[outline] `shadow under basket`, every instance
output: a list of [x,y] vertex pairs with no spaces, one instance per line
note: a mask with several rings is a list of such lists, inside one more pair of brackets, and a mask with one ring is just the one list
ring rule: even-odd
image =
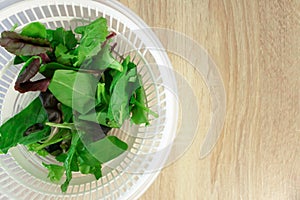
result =
[[[82,175],[78,173],[73,173],[73,178],[66,193],[61,192],[60,183],[51,183],[47,176],[49,171],[43,167],[42,162],[49,163],[54,163],[55,159],[50,156],[45,158],[28,151],[25,147],[20,145],[14,148],[7,154],[0,155],[0,199],[24,199],[28,200],[55,199],[136,199],[150,186],[159,173],[158,163],[163,164],[168,156],[168,150],[154,158],[151,153],[163,148],[174,138],[178,116],[178,105],[176,99],[176,82],[170,69],[171,65],[167,55],[162,49],[161,45],[155,35],[141,19],[118,2],[101,0],[96,1],[88,0],[58,0],[44,1],[30,0],[28,1],[6,1],[0,8],[0,32],[11,29],[16,23],[20,29],[27,24],[36,21],[43,23],[48,28],[54,29],[60,26],[70,30],[79,25],[83,25],[99,17],[105,17],[108,22],[109,29],[117,33],[117,37],[113,40],[117,43],[116,51],[120,58],[130,55],[133,61],[138,64],[138,70],[142,77],[147,99],[148,108],[159,114],[159,118],[150,117],[150,126],[135,126],[126,121],[121,130],[112,130],[111,134],[117,136],[129,145],[128,150],[113,168],[109,165],[104,165],[102,171],[103,177],[97,180],[91,175]],[[13,65],[13,56],[0,46],[0,125],[19,112],[35,98],[40,93],[32,92],[20,94],[14,90],[14,83],[22,65]],[[146,170],[157,166],[157,170]],[[172,88],[172,93],[164,87]],[[147,48],[148,47],[157,47],[157,49]]]

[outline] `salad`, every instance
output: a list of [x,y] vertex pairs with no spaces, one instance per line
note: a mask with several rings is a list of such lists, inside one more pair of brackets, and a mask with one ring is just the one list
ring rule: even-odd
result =
[[[7,153],[12,148],[20,144],[26,146],[28,150],[34,152],[40,156],[53,156],[60,163],[41,163],[48,171],[48,178],[53,182],[60,182],[65,174],[65,179],[61,187],[62,192],[66,192],[74,171],[84,174],[93,174],[97,180],[102,177],[101,168],[102,164],[119,156],[127,150],[128,145],[117,137],[108,134],[114,128],[120,128],[127,119],[136,124],[149,125],[149,113],[157,118],[157,114],[153,112],[147,107],[146,98],[141,76],[137,70],[137,65],[128,57],[117,60],[112,53],[116,44],[112,44],[112,39],[116,34],[108,30],[106,19],[101,17],[84,26],[79,26],[72,30],[66,30],[61,27],[54,30],[48,29],[40,22],[33,22],[24,27],[20,31],[16,31],[16,27],[9,31],[1,32],[0,45],[15,56],[14,65],[23,64],[14,86],[14,89],[21,93],[32,92],[39,92],[39,96],[26,107],[14,116],[6,121],[0,128],[0,149],[2,153]],[[99,152],[96,159],[91,153],[82,138],[85,134],[93,134],[93,138],[88,145]]]

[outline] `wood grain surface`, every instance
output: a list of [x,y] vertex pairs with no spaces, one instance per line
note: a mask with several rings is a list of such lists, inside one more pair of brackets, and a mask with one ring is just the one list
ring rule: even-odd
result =
[[126,5],[141,17],[151,27],[167,28],[181,32],[192,38],[206,49],[217,65],[224,81],[227,97],[227,114],[222,134],[212,153],[204,159],[199,160],[199,151],[209,123],[207,118],[210,108],[208,92],[201,79],[197,78],[184,61],[172,55],[170,57],[174,68],[184,75],[191,84],[199,85],[195,92],[199,98],[199,103],[201,111],[201,121],[197,136],[191,146],[181,158],[163,170],[151,187],[139,198],[143,200],[161,199],[166,200],[222,199],[229,200],[241,199],[260,200],[300,200],[300,157],[299,153],[300,137],[300,7],[300,1],[282,0],[171,0],[121,0],[120,2]]

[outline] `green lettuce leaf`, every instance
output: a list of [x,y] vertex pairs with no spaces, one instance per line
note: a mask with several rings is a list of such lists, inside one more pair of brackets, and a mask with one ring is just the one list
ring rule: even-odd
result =
[[90,60],[93,56],[97,55],[101,48],[102,43],[105,41],[108,34],[107,20],[104,18],[98,18],[89,24],[85,26],[80,26],[75,29],[75,33],[80,34],[82,35],[80,41],[79,40],[79,45],[76,50],[78,56],[77,61],[73,65],[78,67],[81,66],[83,62],[86,62],[86,60]]
[[39,38],[46,39],[46,37],[47,35],[45,26],[42,23],[38,22],[33,22],[29,24],[22,28],[21,35],[30,37],[35,38]]
[[66,173],[66,178],[65,182],[61,185],[61,190],[64,192],[66,192],[70,182],[72,178],[72,168],[71,170],[72,162],[73,158],[76,153],[76,147],[79,140],[80,139],[78,134],[75,132],[73,132],[72,135],[71,145],[67,154],[67,156],[64,162],[64,166]]
[[109,68],[114,69],[121,72],[123,70],[123,66],[114,58],[112,56],[110,51],[110,47],[108,44],[104,46],[96,56],[95,55],[92,62],[88,67],[88,69],[92,69],[105,70]]
[[30,133],[31,134],[27,136],[22,138],[19,140],[19,144],[28,145],[35,143],[47,138],[50,132],[51,132],[51,128],[48,126],[46,126],[41,130]]
[[[98,80],[91,74],[79,72],[68,70],[56,70],[48,88],[59,101],[63,104],[71,108],[72,108],[80,113],[86,113],[95,107],[95,96],[97,84]],[[76,98],[75,102],[72,98]]]
[[55,49],[55,52],[54,52],[58,63],[65,65],[68,65],[74,67],[72,68],[77,68],[71,65],[76,61],[78,56],[76,54],[75,50],[68,51],[70,50],[67,47],[60,43]]
[[[27,129],[35,124],[40,123],[44,124],[43,123],[47,121],[48,119],[47,111],[43,108],[41,100],[37,97],[35,100],[30,103],[27,107],[13,117],[11,118],[0,127],[0,149],[3,153],[7,153],[10,148],[15,146],[22,141],[24,142],[26,137],[28,137],[32,139],[33,136],[25,136],[23,135]],[[42,137],[38,139],[40,139],[40,140],[44,138],[44,133],[38,136]],[[39,138],[33,138],[36,140]]]
[[95,178],[98,179],[101,177],[102,177],[101,168],[101,162],[94,157],[87,149],[83,144],[81,141],[79,141],[77,147],[77,158],[80,172],[83,174],[94,174]]
[[90,144],[88,144],[87,148],[91,154],[95,156],[95,157],[99,162],[104,163],[113,159],[117,157],[123,153],[128,149],[128,145],[124,142],[115,136],[108,136],[104,138]]
[[134,91],[138,88],[137,77],[137,73],[136,68],[133,68],[129,70],[127,74],[123,74],[116,83],[112,93],[111,96],[109,105],[108,110],[108,118],[113,118],[116,123],[121,127],[125,120],[129,118],[130,116],[130,110],[129,105],[130,99]]
[[47,29],[47,38],[50,42],[53,47],[55,47],[59,45],[60,44],[64,45],[68,50],[75,48],[78,42],[76,38],[74,33],[70,30],[68,30],[68,31],[61,27],[60,27],[55,30]]
[[68,66],[55,62],[51,62],[43,65],[39,68],[39,72],[44,75],[44,76],[48,78],[52,78],[54,74],[55,71],[58,70],[76,70],[77,72],[78,68],[73,68],[75,67]]
[[59,182],[61,179],[65,171],[64,167],[62,166],[57,165],[53,164],[47,164],[43,163],[43,166],[47,168],[49,172],[48,171],[48,175],[47,177],[51,180],[49,181],[55,182]]

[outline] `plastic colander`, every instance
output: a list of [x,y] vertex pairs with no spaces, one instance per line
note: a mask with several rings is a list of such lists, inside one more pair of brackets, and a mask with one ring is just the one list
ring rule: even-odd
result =
[[[65,27],[67,29],[84,24],[101,16],[107,19],[110,30],[115,31],[118,36],[115,40],[118,44],[116,51],[120,57],[130,54],[132,59],[138,64],[138,69],[146,86],[147,104],[153,111],[159,114],[158,119],[151,118],[151,126],[145,127],[131,126],[128,122],[122,127],[122,131],[115,130],[110,133],[116,135],[129,144],[129,149],[126,156],[122,158],[114,168],[103,166],[103,177],[97,181],[92,175],[73,174],[73,178],[66,193],[61,193],[60,184],[51,183],[47,177],[48,171],[42,166],[42,162],[49,163],[56,161],[51,157],[43,158],[27,151],[25,147],[18,146],[5,155],[0,155],[0,199],[24,199],[28,200],[57,199],[137,199],[149,186],[158,175],[159,170],[143,173],[141,167],[146,168],[154,162],[164,164],[168,151],[154,158],[148,155],[146,160],[133,156],[137,154],[153,152],[163,147],[174,138],[174,126],[177,122],[178,103],[176,99],[176,84],[172,71],[167,69],[171,67],[167,54],[162,51],[157,51],[144,48],[148,46],[162,48],[160,43],[154,34],[141,19],[117,1],[97,0],[26,0],[0,1],[0,32],[11,29],[17,23],[20,28],[33,21],[39,21],[45,24],[47,28]],[[38,93],[31,92],[24,94],[17,93],[13,88],[14,82],[21,68],[21,64],[16,66],[12,64],[14,57],[4,49],[0,47],[0,120],[1,124],[28,105]],[[143,139],[139,134],[147,135],[148,132],[152,138]],[[167,85],[173,90],[165,90],[163,85]],[[130,163],[130,173],[126,169]],[[132,173],[136,167],[138,173]],[[133,32],[137,29],[146,31]],[[130,131],[131,135],[122,134]],[[149,63],[157,64],[150,67]],[[167,66],[162,68],[156,66]]]

